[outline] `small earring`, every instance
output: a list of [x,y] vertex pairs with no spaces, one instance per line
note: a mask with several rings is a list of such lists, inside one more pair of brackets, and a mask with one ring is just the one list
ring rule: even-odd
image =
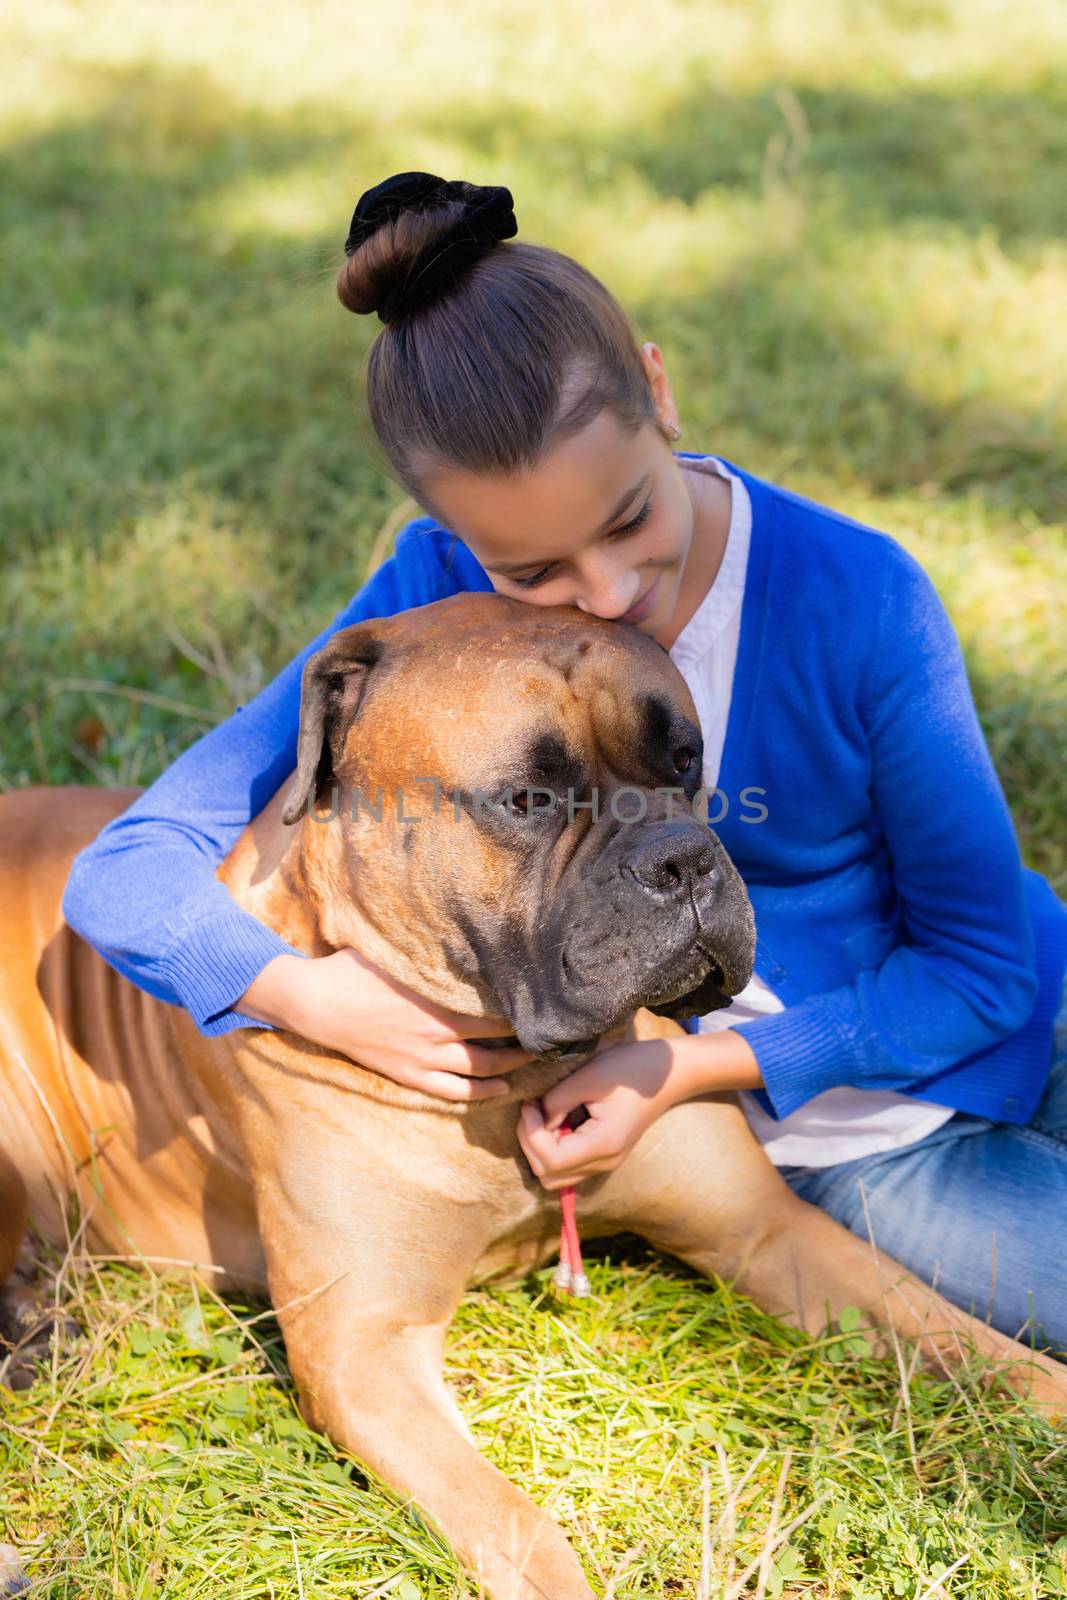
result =
[[682,435],[682,430],[676,423],[670,423],[668,426],[670,430],[670,437],[672,441],[677,441]]

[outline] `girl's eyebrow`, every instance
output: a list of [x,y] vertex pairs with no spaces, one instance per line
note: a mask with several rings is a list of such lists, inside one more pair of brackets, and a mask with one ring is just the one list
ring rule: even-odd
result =
[[[625,493],[611,513],[592,536],[594,539],[606,532],[618,521],[634,498],[644,489],[649,475],[647,470],[635,485]],[[507,563],[499,562],[487,563],[487,568],[505,575],[514,572],[521,572],[529,568],[550,565],[556,558],[538,558],[524,561]]]

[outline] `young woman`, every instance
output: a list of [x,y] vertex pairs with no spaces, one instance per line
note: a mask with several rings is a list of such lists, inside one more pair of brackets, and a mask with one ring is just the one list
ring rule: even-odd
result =
[[[717,792],[710,819],[749,886],[759,937],[755,978],[739,997],[671,1045],[671,1069],[653,1094],[648,1044],[608,1046],[519,1118],[519,1139],[537,1177],[550,1190],[617,1165],[652,1120],[677,1101],[713,1089],[736,1089],[754,1133],[793,1188],[970,1309],[1013,1336],[1030,1322],[1038,1341],[1067,1349],[1067,1006],[1067,911],[1040,876],[1023,867],[1007,805],[981,732],[957,639],[928,577],[899,543],[713,456],[670,450],[679,433],[677,408],[659,348],[638,345],[623,311],[602,284],[568,256],[512,239],[517,230],[510,191],[404,172],[365,192],[356,209],[337,286],[342,303],[385,324],[368,356],[369,415],[396,477],[427,513],[403,530],[392,557],[268,687],[185,753],[75,860],[62,908],[71,926],[135,984],[189,1011],[205,1035],[245,1026],[282,1026],[427,1093],[471,1101],[500,1091],[525,1052],[471,1040],[507,1036],[510,1023],[450,1014],[399,988],[351,948],[308,959],[239,907],[213,873],[240,833],[295,768],[302,665],[337,628],[469,589],[495,590],[534,605],[567,605],[639,628],[668,651],[690,686],[704,731],[704,783]],[[584,1103],[590,1118],[565,1140],[556,1131],[566,1112]]]

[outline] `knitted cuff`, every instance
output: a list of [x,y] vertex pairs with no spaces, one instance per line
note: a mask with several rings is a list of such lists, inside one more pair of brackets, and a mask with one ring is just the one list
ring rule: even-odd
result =
[[231,1009],[263,968],[279,954],[303,955],[253,915],[235,907],[202,918],[184,928],[159,969],[203,1035],[212,1036],[243,1027],[272,1029],[272,1025]]
[[745,1037],[757,1059],[767,1095],[778,1119],[786,1117],[820,1093],[845,1082],[850,1062],[849,1050],[834,1019],[825,1008],[815,1004],[801,1002],[780,1012],[739,1024],[733,1030]]

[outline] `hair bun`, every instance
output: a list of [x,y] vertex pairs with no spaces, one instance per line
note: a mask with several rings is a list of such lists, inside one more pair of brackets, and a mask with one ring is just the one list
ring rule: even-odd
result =
[[422,211],[442,207],[449,201],[466,198],[465,191],[473,186],[457,181],[446,181],[436,175],[414,171],[394,175],[364,192],[355,208],[344,247],[345,256],[349,256],[384,223],[393,221],[404,211]]
[[[518,232],[510,190],[501,186],[481,186],[461,180],[448,181],[428,173],[413,171],[394,175],[364,193],[355,207],[344,248],[347,263],[338,280],[338,294],[349,309],[361,312],[377,309],[380,321],[387,323],[430,297],[434,291],[493,246]],[[387,223],[394,224],[401,218],[425,218],[423,227],[405,230],[405,239],[391,258],[379,257],[368,279],[351,271],[354,254]],[[445,227],[426,226],[435,210],[452,212]]]

